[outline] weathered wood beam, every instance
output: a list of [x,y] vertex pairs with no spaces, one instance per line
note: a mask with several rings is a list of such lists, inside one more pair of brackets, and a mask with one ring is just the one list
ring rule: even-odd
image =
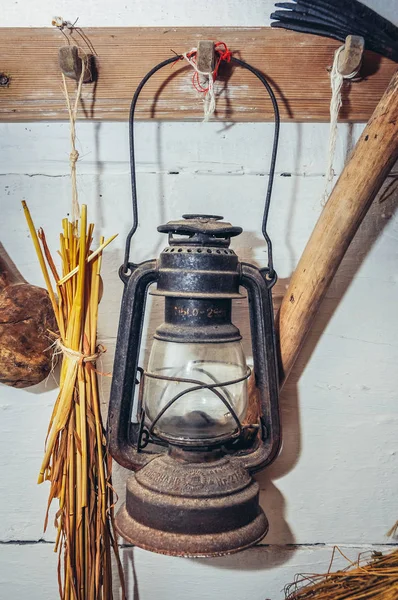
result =
[[[83,31],[97,53],[98,82],[84,85],[81,118],[116,120],[126,120],[132,95],[139,81],[152,66],[172,55],[172,49],[178,54],[198,45],[200,40],[224,41],[233,52],[265,73],[275,89],[280,105],[282,119],[288,121],[327,121],[329,117],[330,87],[328,71],[339,42],[318,37],[268,28],[91,28]],[[67,114],[60,79],[58,50],[68,42],[59,30],[50,28],[1,28],[0,33],[0,71],[10,77],[9,86],[0,87],[0,121],[14,121],[67,119]],[[173,67],[163,69],[145,86],[137,108],[137,119],[198,120],[203,119],[203,108],[200,95],[192,88],[192,68],[181,61]],[[242,69],[225,66],[220,72],[216,119],[236,121],[262,121],[273,120],[272,106],[260,84],[253,75]],[[362,71],[364,78],[358,82],[346,84],[345,94],[349,95],[349,101],[345,102],[341,114],[342,120],[365,121],[369,118],[388,84],[395,69],[395,63],[366,51]],[[71,37],[71,42],[80,46],[88,53],[93,52],[76,31]],[[71,79],[69,84],[72,91],[76,84]]]

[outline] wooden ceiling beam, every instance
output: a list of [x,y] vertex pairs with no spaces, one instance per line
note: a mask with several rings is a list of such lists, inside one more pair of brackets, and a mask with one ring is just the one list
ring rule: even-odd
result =
[[[329,73],[335,50],[340,46],[339,42],[319,37],[269,28],[126,28],[86,28],[83,33],[95,49],[98,74],[97,83],[88,83],[83,86],[83,105],[78,118],[105,120],[127,120],[130,101],[138,82],[154,65],[172,55],[172,50],[178,54],[197,46],[200,39],[224,41],[235,55],[257,67],[269,78],[279,101],[282,121],[317,122],[329,120],[330,86]],[[0,121],[66,120],[67,115],[58,62],[58,49],[67,43],[65,35],[88,52],[87,46],[77,31],[71,35],[52,28],[1,28],[0,33],[0,72],[8,76],[10,81],[8,86],[0,86]],[[188,120],[201,120],[203,116],[202,98],[192,85],[192,68],[182,61],[172,66],[164,68],[148,82],[141,95],[136,112],[137,119]],[[245,70],[224,65],[217,83],[217,119],[221,121],[270,121],[273,117],[271,104],[260,84],[253,75]],[[341,120],[354,122],[367,121],[384,92],[396,68],[396,64],[370,52],[365,52],[360,81],[347,83],[344,90]],[[71,93],[76,83],[70,79],[68,83]]]

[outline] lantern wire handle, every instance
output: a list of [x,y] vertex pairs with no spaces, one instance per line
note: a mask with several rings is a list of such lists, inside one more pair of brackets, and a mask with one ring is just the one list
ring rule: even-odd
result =
[[[276,280],[276,274],[273,267],[273,260],[272,243],[267,231],[267,224],[274,179],[276,161],[279,137],[280,121],[279,109],[275,95],[265,76],[258,70],[249,64],[235,57],[231,57],[230,62],[240,66],[248,70],[256,76],[266,89],[273,106],[275,127],[268,182],[263,215],[262,228],[262,233],[267,245],[268,257],[267,279],[273,284]],[[166,59],[151,69],[140,82],[135,92],[130,106],[129,123],[130,155],[131,186],[132,194],[133,216],[133,224],[126,238],[124,260],[121,271],[121,275],[127,274],[129,269],[129,261],[131,241],[138,227],[138,214],[135,157],[134,134],[134,121],[136,105],[141,91],[144,86],[151,77],[158,71],[164,67],[184,58],[182,55]]]

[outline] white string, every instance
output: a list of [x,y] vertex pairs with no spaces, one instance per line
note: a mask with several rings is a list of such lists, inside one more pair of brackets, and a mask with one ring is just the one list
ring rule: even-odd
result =
[[97,352],[91,355],[87,355],[79,351],[71,350],[73,349],[66,347],[61,341],[58,337],[48,349],[54,348],[53,353],[53,357],[62,354],[66,356],[74,362],[80,362],[84,363],[89,362],[95,362],[104,351],[100,346],[97,348]]
[[339,58],[340,54],[346,46],[342,46],[335,51],[333,64],[330,76],[331,80],[332,95],[330,105],[330,124],[329,135],[328,158],[326,173],[326,178],[325,187],[322,199],[322,204],[325,204],[330,194],[333,187],[333,181],[335,174],[333,166],[336,148],[338,128],[337,127],[339,113],[342,105],[342,99],[341,90],[343,85],[344,79],[351,79],[357,75],[357,70],[348,75],[342,75],[339,70]]
[[82,93],[82,88],[86,65],[85,59],[82,59],[82,67],[77,87],[75,101],[73,107],[69,95],[66,80],[64,73],[61,73],[63,82],[65,97],[69,115],[70,125],[71,153],[70,154],[71,181],[72,187],[72,222],[75,223],[78,221],[80,214],[80,208],[78,200],[78,196],[76,172],[76,163],[79,157],[79,154],[76,148],[76,123],[79,105]]
[[187,55],[194,53],[197,53],[197,48],[193,48],[187,52],[182,55],[187,62],[191,65],[198,74],[208,78],[208,89],[204,96],[203,102],[204,104],[204,117],[203,121],[205,122],[209,121],[210,117],[215,113],[216,105],[215,93],[214,88],[214,72],[203,72],[198,69],[195,61]]

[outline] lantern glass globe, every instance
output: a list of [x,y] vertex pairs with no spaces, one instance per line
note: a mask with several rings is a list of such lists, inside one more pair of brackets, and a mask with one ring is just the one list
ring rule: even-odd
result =
[[[145,381],[143,401],[146,417],[150,424],[172,399],[181,394],[167,409],[157,422],[154,429],[155,434],[166,439],[186,440],[190,441],[219,438],[236,432],[237,424],[229,409],[219,396],[221,395],[232,408],[240,421],[245,418],[248,402],[247,379],[230,385],[221,385],[246,376],[247,370],[245,355],[240,341],[213,343],[179,343],[154,339],[149,359]],[[212,389],[200,388],[201,384],[222,384]]]

